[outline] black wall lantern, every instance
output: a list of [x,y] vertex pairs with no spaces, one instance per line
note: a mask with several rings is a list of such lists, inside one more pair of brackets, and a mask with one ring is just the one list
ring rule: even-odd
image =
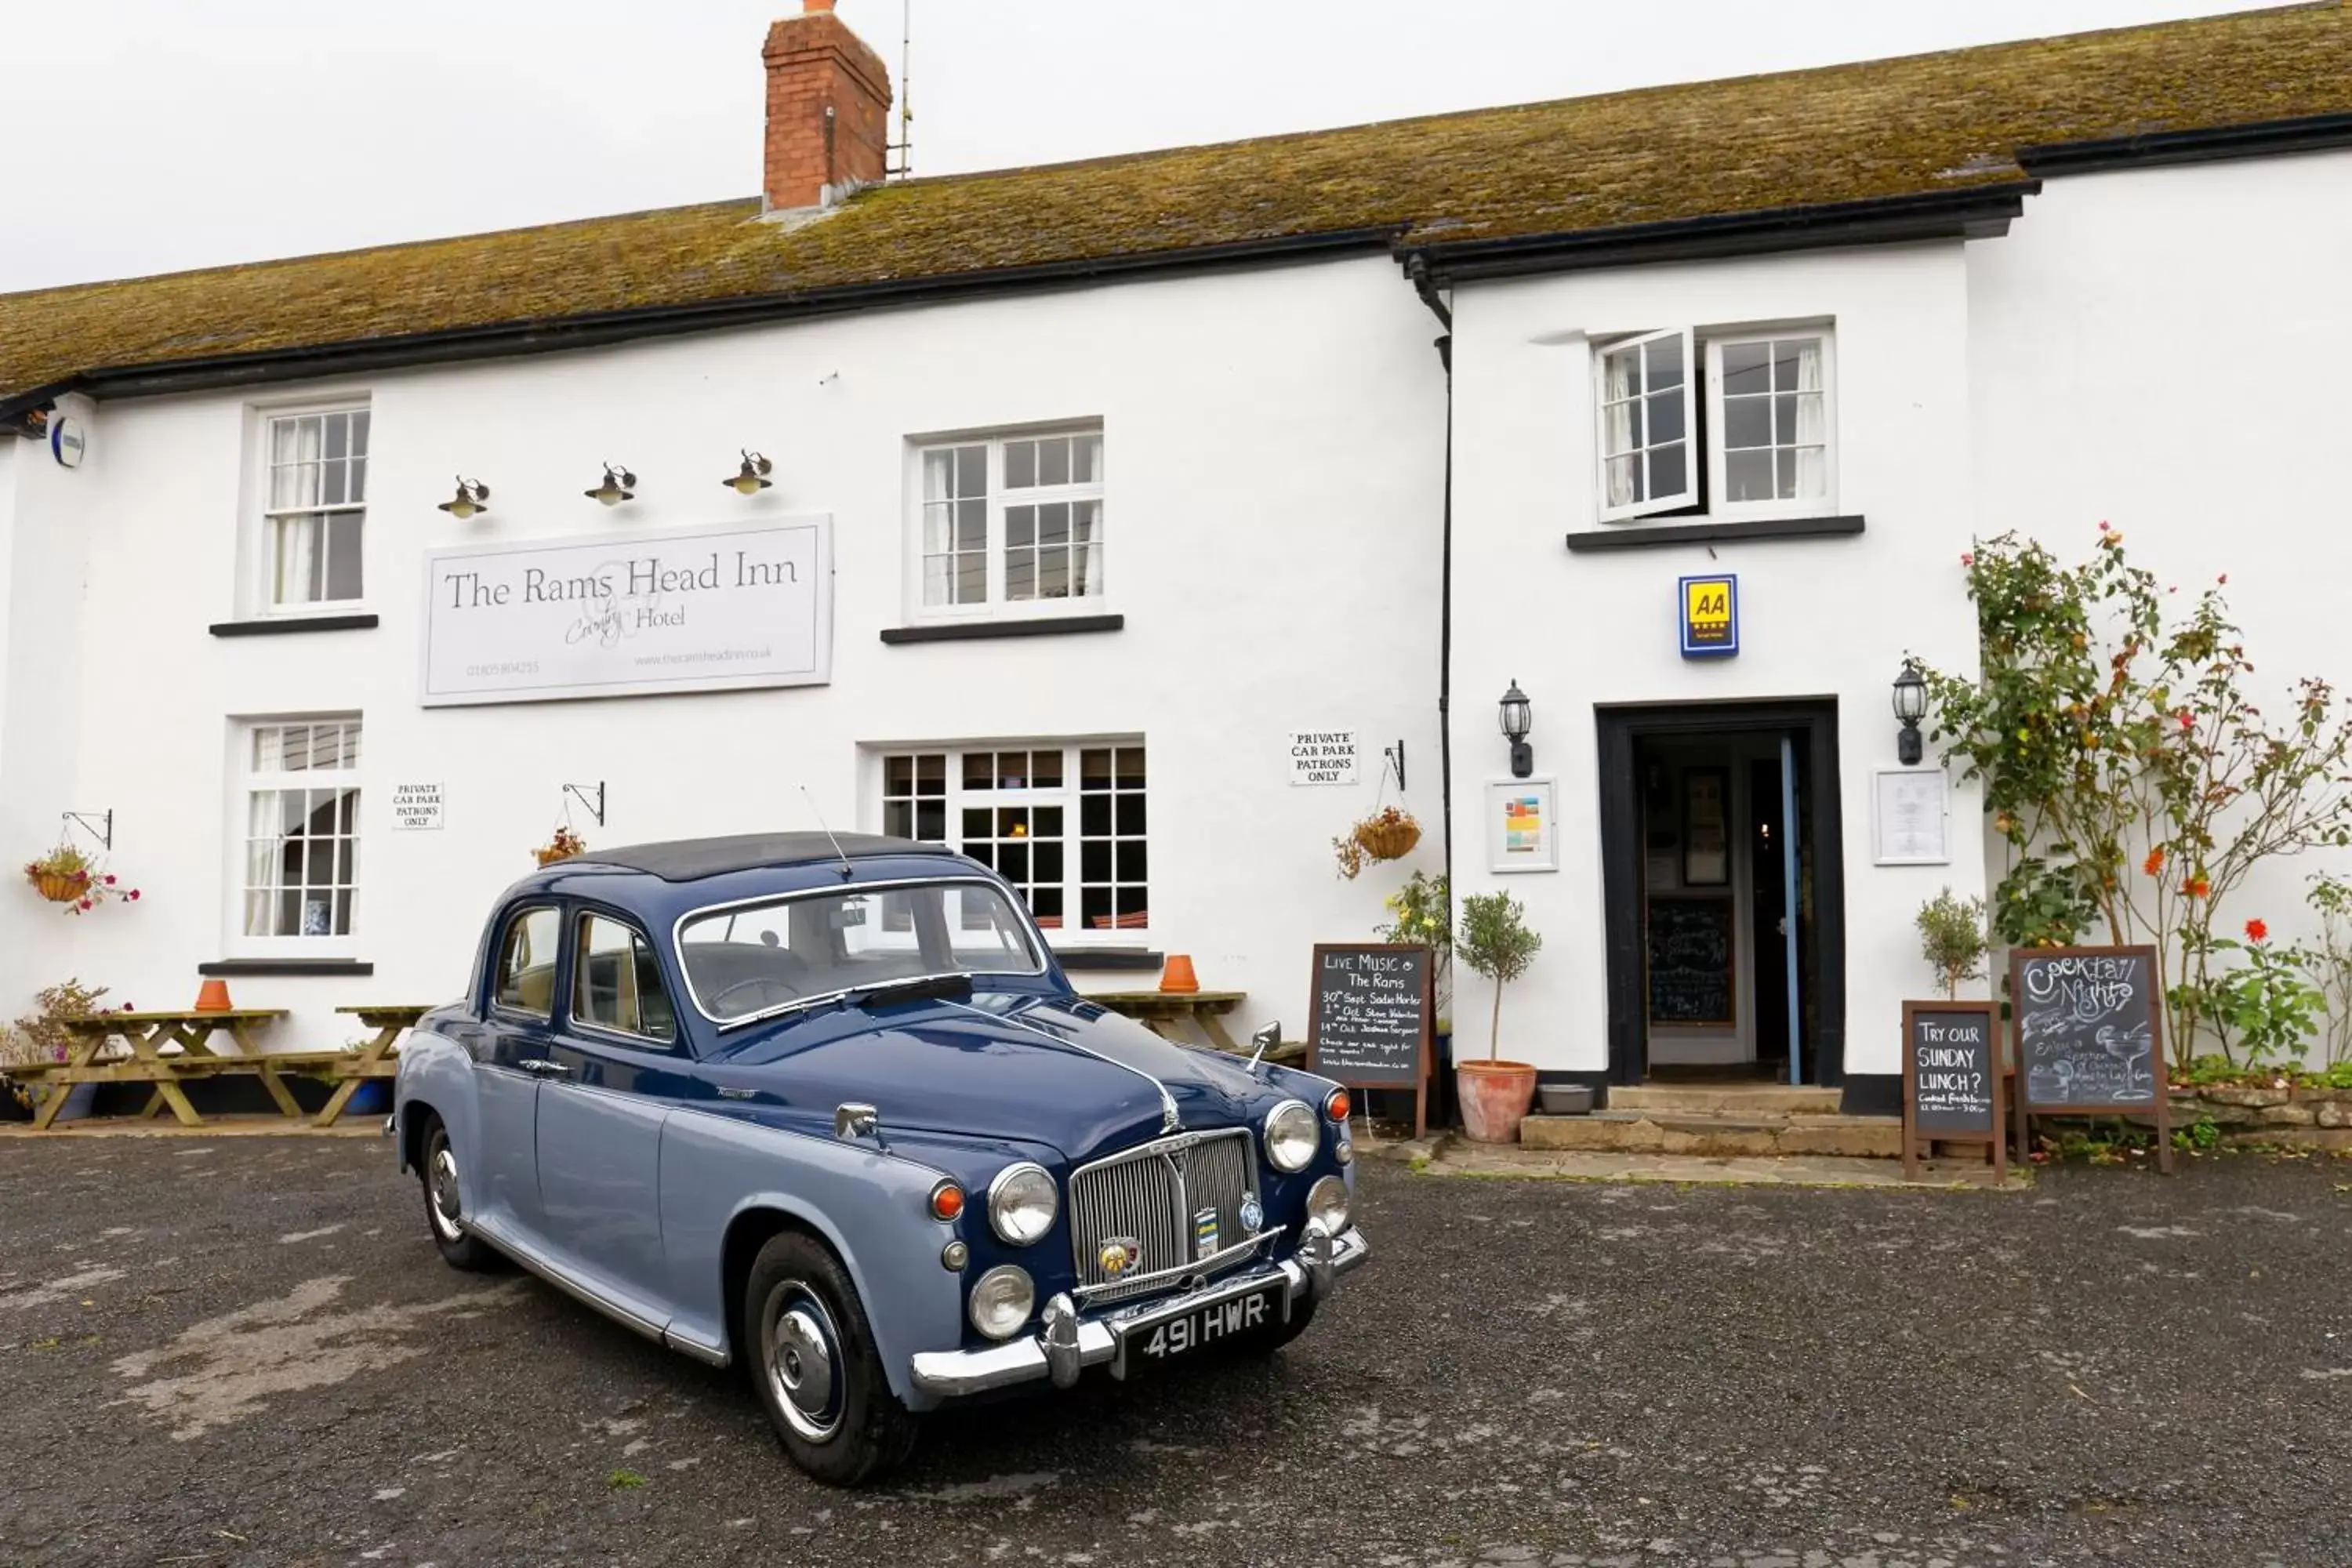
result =
[[1919,727],[1927,711],[1929,693],[1916,660],[1907,658],[1893,685],[1893,710],[1901,725],[1898,734],[1898,762],[1906,767],[1919,764],[1925,751]]
[[1526,740],[1532,728],[1531,701],[1517,686],[1515,679],[1498,704],[1501,731],[1510,742],[1510,766],[1514,778],[1526,778],[1531,775],[1534,764],[1532,749]]

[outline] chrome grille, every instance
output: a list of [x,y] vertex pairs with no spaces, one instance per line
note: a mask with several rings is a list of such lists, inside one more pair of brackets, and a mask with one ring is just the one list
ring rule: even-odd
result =
[[[1163,1138],[1082,1168],[1070,1179],[1070,1207],[1076,1277],[1090,1306],[1125,1300],[1173,1287],[1182,1276],[1160,1276],[1197,1262],[1196,1217],[1202,1210],[1217,1210],[1217,1251],[1250,1239],[1241,1226],[1240,1206],[1254,1184],[1251,1135],[1246,1129]],[[1124,1274],[1137,1278],[1116,1283],[1102,1264],[1103,1243],[1116,1237],[1140,1243],[1140,1258]],[[1205,1272],[1219,1272],[1242,1260],[1237,1257]]]

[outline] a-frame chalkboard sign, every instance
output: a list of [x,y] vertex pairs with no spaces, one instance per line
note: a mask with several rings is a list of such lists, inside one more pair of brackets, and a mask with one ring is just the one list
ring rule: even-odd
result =
[[1424,1135],[1434,1019],[1433,951],[1423,944],[1318,944],[1313,950],[1314,973],[1307,1060],[1307,1069],[1351,1088],[1412,1090],[1415,1139]]
[[1905,1002],[1903,1008],[1903,1153],[1906,1180],[1916,1178],[1922,1146],[1937,1142],[1986,1144],[1996,1186],[2006,1180],[2005,1081],[2000,1060],[1998,1008],[1991,1001]]
[[2151,1116],[2155,1123],[2159,1167],[2168,1173],[2173,1169],[2167,1068],[2164,1052],[2162,984],[2155,950],[2148,946],[2013,949],[2010,960],[2010,992],[2017,1103],[2017,1147],[2021,1161],[2028,1154],[2031,1118],[2037,1114],[2110,1114]]

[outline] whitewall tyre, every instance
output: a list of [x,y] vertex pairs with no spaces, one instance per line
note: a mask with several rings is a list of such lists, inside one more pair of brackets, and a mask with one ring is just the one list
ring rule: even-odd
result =
[[829,1249],[804,1233],[786,1231],[766,1243],[750,1270],[741,1304],[742,1363],[782,1443],[797,1466],[818,1481],[843,1487],[858,1485],[898,1465],[912,1447],[919,1423],[891,1391],[856,1290]]

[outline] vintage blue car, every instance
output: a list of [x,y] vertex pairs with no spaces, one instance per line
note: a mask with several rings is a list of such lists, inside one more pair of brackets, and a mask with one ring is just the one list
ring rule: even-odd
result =
[[947,1401],[1039,1380],[1066,1388],[1090,1365],[1121,1375],[1223,1343],[1272,1349],[1301,1332],[1335,1280],[1369,1254],[1352,1217],[1347,1091],[1305,1072],[1172,1044],[1074,993],[1018,897],[985,867],[932,844],[821,832],[685,841],[588,854],[542,869],[513,886],[491,911],[466,999],[426,1016],[402,1052],[392,1122],[403,1170],[418,1173],[434,1241],[462,1269],[509,1258],[637,1331],[714,1365],[740,1362],[793,1460],[821,1480],[854,1485],[905,1457],[920,1413]]

